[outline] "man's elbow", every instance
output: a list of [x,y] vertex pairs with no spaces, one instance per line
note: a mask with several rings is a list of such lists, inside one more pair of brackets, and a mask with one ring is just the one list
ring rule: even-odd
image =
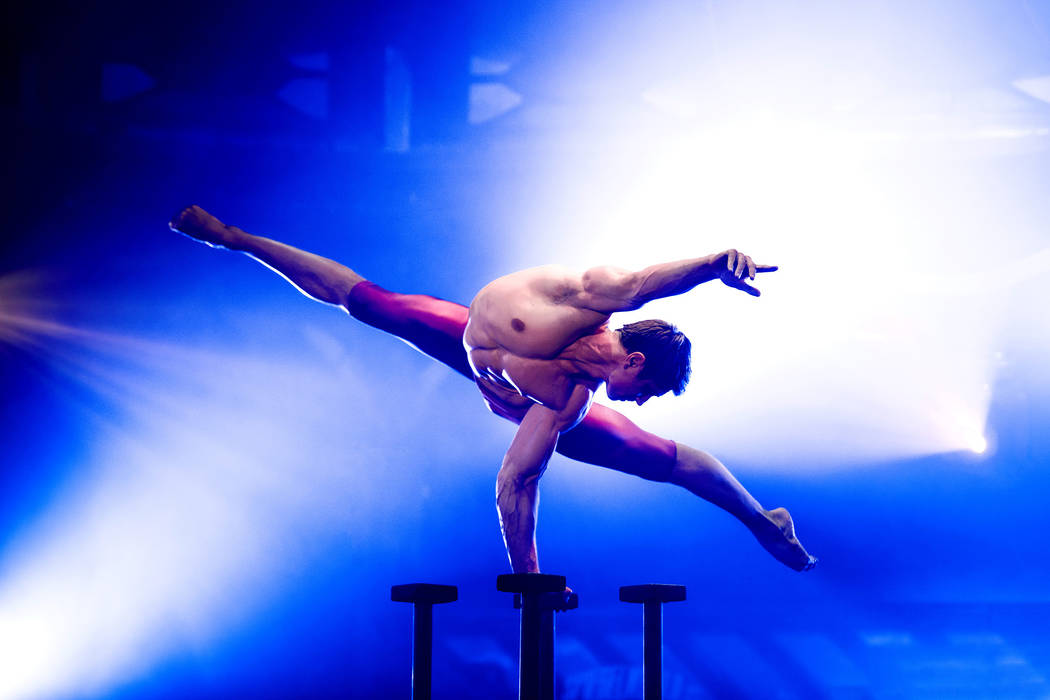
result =
[[643,281],[640,273],[607,266],[590,268],[583,274],[582,281],[583,288],[586,293],[594,296],[614,300],[618,310],[633,310],[639,308],[643,303],[640,298],[639,293]]

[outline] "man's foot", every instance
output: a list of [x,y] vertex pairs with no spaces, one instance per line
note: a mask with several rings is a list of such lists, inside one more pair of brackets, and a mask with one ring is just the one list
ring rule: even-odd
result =
[[197,205],[193,205],[182,210],[173,217],[169,224],[170,229],[217,248],[232,248],[235,232],[215,217]]
[[806,571],[813,568],[817,564],[817,559],[808,554],[796,538],[792,519],[787,510],[783,508],[762,512],[762,516],[755,525],[750,528],[762,546],[779,561],[797,571]]

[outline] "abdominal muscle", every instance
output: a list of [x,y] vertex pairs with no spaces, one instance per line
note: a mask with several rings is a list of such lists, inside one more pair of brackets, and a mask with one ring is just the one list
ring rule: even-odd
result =
[[501,348],[474,348],[468,351],[468,358],[473,369],[478,387],[493,411],[501,415],[523,415],[534,402],[558,411],[565,408],[576,384],[561,367],[557,360],[519,357]]
[[491,411],[497,415],[517,423],[521,422],[529,410],[536,404],[542,405],[558,414],[557,419],[563,427],[558,430],[566,430],[576,425],[588,413],[594,389],[586,383],[574,383],[568,376],[551,388],[550,399],[546,400],[531,396],[520,390],[508,376],[506,372],[501,376],[488,367],[479,367],[475,364],[475,374],[476,384]]
[[527,411],[535,402],[519,393],[508,385],[488,374],[475,375],[476,383],[489,408],[493,413],[519,424]]

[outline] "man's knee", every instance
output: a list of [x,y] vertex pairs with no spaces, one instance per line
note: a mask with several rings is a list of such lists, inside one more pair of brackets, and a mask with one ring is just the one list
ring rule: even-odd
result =
[[365,280],[354,285],[347,294],[346,307],[351,316],[372,326],[371,319],[377,315],[383,294],[388,292],[372,282]]
[[424,325],[420,319],[418,306],[412,303],[413,296],[392,292],[368,281],[363,281],[354,286],[347,296],[347,309],[354,318],[368,325],[411,341],[412,337],[426,330]]

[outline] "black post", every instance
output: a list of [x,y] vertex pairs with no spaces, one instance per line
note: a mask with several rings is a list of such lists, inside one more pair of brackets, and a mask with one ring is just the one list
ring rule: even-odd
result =
[[643,605],[643,672],[644,700],[659,700],[662,696],[662,605],[659,601],[646,600]]
[[412,676],[413,700],[430,700],[431,696],[432,667],[433,605],[420,602],[413,605],[413,625]]
[[[539,640],[540,647],[539,652],[539,686],[543,700],[554,700],[555,688],[555,617],[554,610],[549,601],[541,597]],[[545,596],[560,596],[563,592],[543,594]]]
[[455,586],[418,583],[391,586],[391,600],[397,602],[409,602],[413,604],[413,646],[412,669],[412,700],[431,700],[432,659],[432,613],[434,604],[452,602],[458,600],[458,591]]
[[521,609],[521,625],[519,655],[519,700],[553,700],[555,685],[554,662],[554,611],[578,608],[578,598],[575,593],[565,596],[565,577],[534,573],[501,575],[497,579],[497,590],[516,593],[514,606]]
[[643,603],[643,672],[644,700],[661,700],[662,693],[662,604],[666,602],[684,601],[686,596],[685,586],[662,584],[647,584],[620,587],[620,600],[624,602]]

